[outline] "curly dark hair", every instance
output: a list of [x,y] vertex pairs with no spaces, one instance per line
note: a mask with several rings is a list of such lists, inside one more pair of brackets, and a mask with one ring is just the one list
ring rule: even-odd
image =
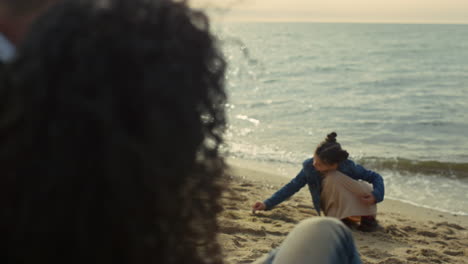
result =
[[323,162],[330,165],[338,164],[345,160],[349,157],[349,153],[345,150],[343,150],[340,144],[336,141],[337,134],[336,132],[332,132],[328,134],[324,141],[321,142],[317,147],[315,153]]
[[226,123],[225,110],[226,97],[224,79],[226,64],[205,14],[189,7],[186,1],[156,0],[70,0],[56,5],[37,21],[18,51],[17,57],[4,71],[0,79],[0,166],[3,171],[0,191],[2,240],[6,240],[6,263],[211,263],[222,263],[220,248],[216,238],[218,227],[216,218],[221,209],[219,198],[224,187],[225,162],[219,151]]
[[1,0],[0,5],[6,7],[8,12],[10,12],[10,15],[19,16],[24,15],[41,8],[50,4],[51,4],[57,0]]

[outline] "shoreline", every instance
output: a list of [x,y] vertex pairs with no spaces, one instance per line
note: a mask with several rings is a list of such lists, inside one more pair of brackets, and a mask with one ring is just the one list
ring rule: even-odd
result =
[[[227,159],[227,163],[233,171],[232,175],[236,175],[236,171],[242,171],[245,178],[257,182],[271,186],[274,186],[277,190],[292,179],[297,172],[297,169],[284,169],[291,177],[284,176],[274,171],[266,164],[256,161],[245,160],[235,158],[237,159]],[[393,198],[386,195],[383,201],[377,205],[392,204],[388,207],[395,207],[394,203],[400,204],[406,210],[412,211],[412,208],[421,208],[419,210],[423,209],[433,211],[447,217],[456,219],[457,217],[464,218],[467,224],[468,222],[468,213],[446,211],[428,206],[421,205],[407,201]]]
[[[260,165],[256,170],[242,162],[228,160],[230,178],[228,187],[222,198],[224,210],[219,217],[220,233],[218,238],[223,250],[227,264],[242,263],[251,263],[274,248],[279,246],[282,241],[298,222],[310,217],[318,217],[312,206],[311,198],[307,188],[303,188],[290,198],[270,211],[251,212],[251,206],[255,201],[266,199],[290,179],[275,174]],[[468,264],[468,216],[455,215],[412,205],[395,200],[385,199],[378,207],[377,217],[382,229],[371,233],[366,233],[356,230],[352,230],[354,238],[364,264],[442,263]]]

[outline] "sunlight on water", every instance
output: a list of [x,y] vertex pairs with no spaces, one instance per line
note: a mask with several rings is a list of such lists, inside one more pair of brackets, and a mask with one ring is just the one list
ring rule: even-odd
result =
[[[468,28],[455,25],[325,24],[297,23],[237,23],[220,26],[219,35],[228,61],[227,86],[230,99],[228,108],[229,126],[227,133],[227,150],[232,157],[273,163],[273,167],[291,166],[299,168],[302,160],[311,156],[317,144],[331,131],[338,131],[338,140],[356,160],[388,177],[390,196],[437,208],[457,211],[462,209],[451,208],[451,204],[465,204],[452,201],[466,201],[466,195],[461,192],[450,192],[447,182],[466,187],[466,183],[453,181],[467,179],[468,171],[468,92]],[[411,191],[407,188],[405,180],[415,185],[410,196],[402,195]]]

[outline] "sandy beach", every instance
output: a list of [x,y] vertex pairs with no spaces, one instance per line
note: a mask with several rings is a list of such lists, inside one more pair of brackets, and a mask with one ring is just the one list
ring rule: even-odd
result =
[[[232,166],[229,181],[229,186],[223,197],[224,210],[219,219],[221,230],[219,239],[224,251],[225,259],[227,264],[242,263],[250,263],[279,245],[296,224],[302,220],[311,217],[318,217],[312,206],[311,200],[308,190],[304,188],[288,200],[277,206],[274,210],[252,213],[251,206],[255,201],[267,198],[290,179],[264,171]],[[378,219],[382,228],[378,231],[371,233],[366,233],[356,230],[352,231],[360,253],[363,263],[382,264],[423,263],[468,263],[468,216],[463,216],[445,213],[430,209],[415,206],[394,200],[387,199],[383,202],[378,204]]]

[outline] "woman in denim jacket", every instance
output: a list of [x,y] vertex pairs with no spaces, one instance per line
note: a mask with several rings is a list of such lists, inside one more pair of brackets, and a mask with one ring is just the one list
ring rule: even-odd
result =
[[[375,220],[376,204],[384,199],[384,185],[383,178],[378,173],[368,170],[348,159],[348,154],[336,140],[337,133],[333,132],[326,136],[328,137],[317,148],[313,158],[306,159],[303,163],[303,167],[297,176],[270,197],[263,202],[259,201],[253,205],[253,210],[270,210],[294,194],[307,184],[312,197],[314,207],[320,216],[323,210],[325,215],[335,217],[340,219],[347,224],[351,224],[354,221],[360,221],[359,230],[364,231],[374,231],[377,227],[377,221]],[[353,212],[371,212],[363,214],[353,214]],[[365,186],[364,182],[370,183],[373,187]]]

